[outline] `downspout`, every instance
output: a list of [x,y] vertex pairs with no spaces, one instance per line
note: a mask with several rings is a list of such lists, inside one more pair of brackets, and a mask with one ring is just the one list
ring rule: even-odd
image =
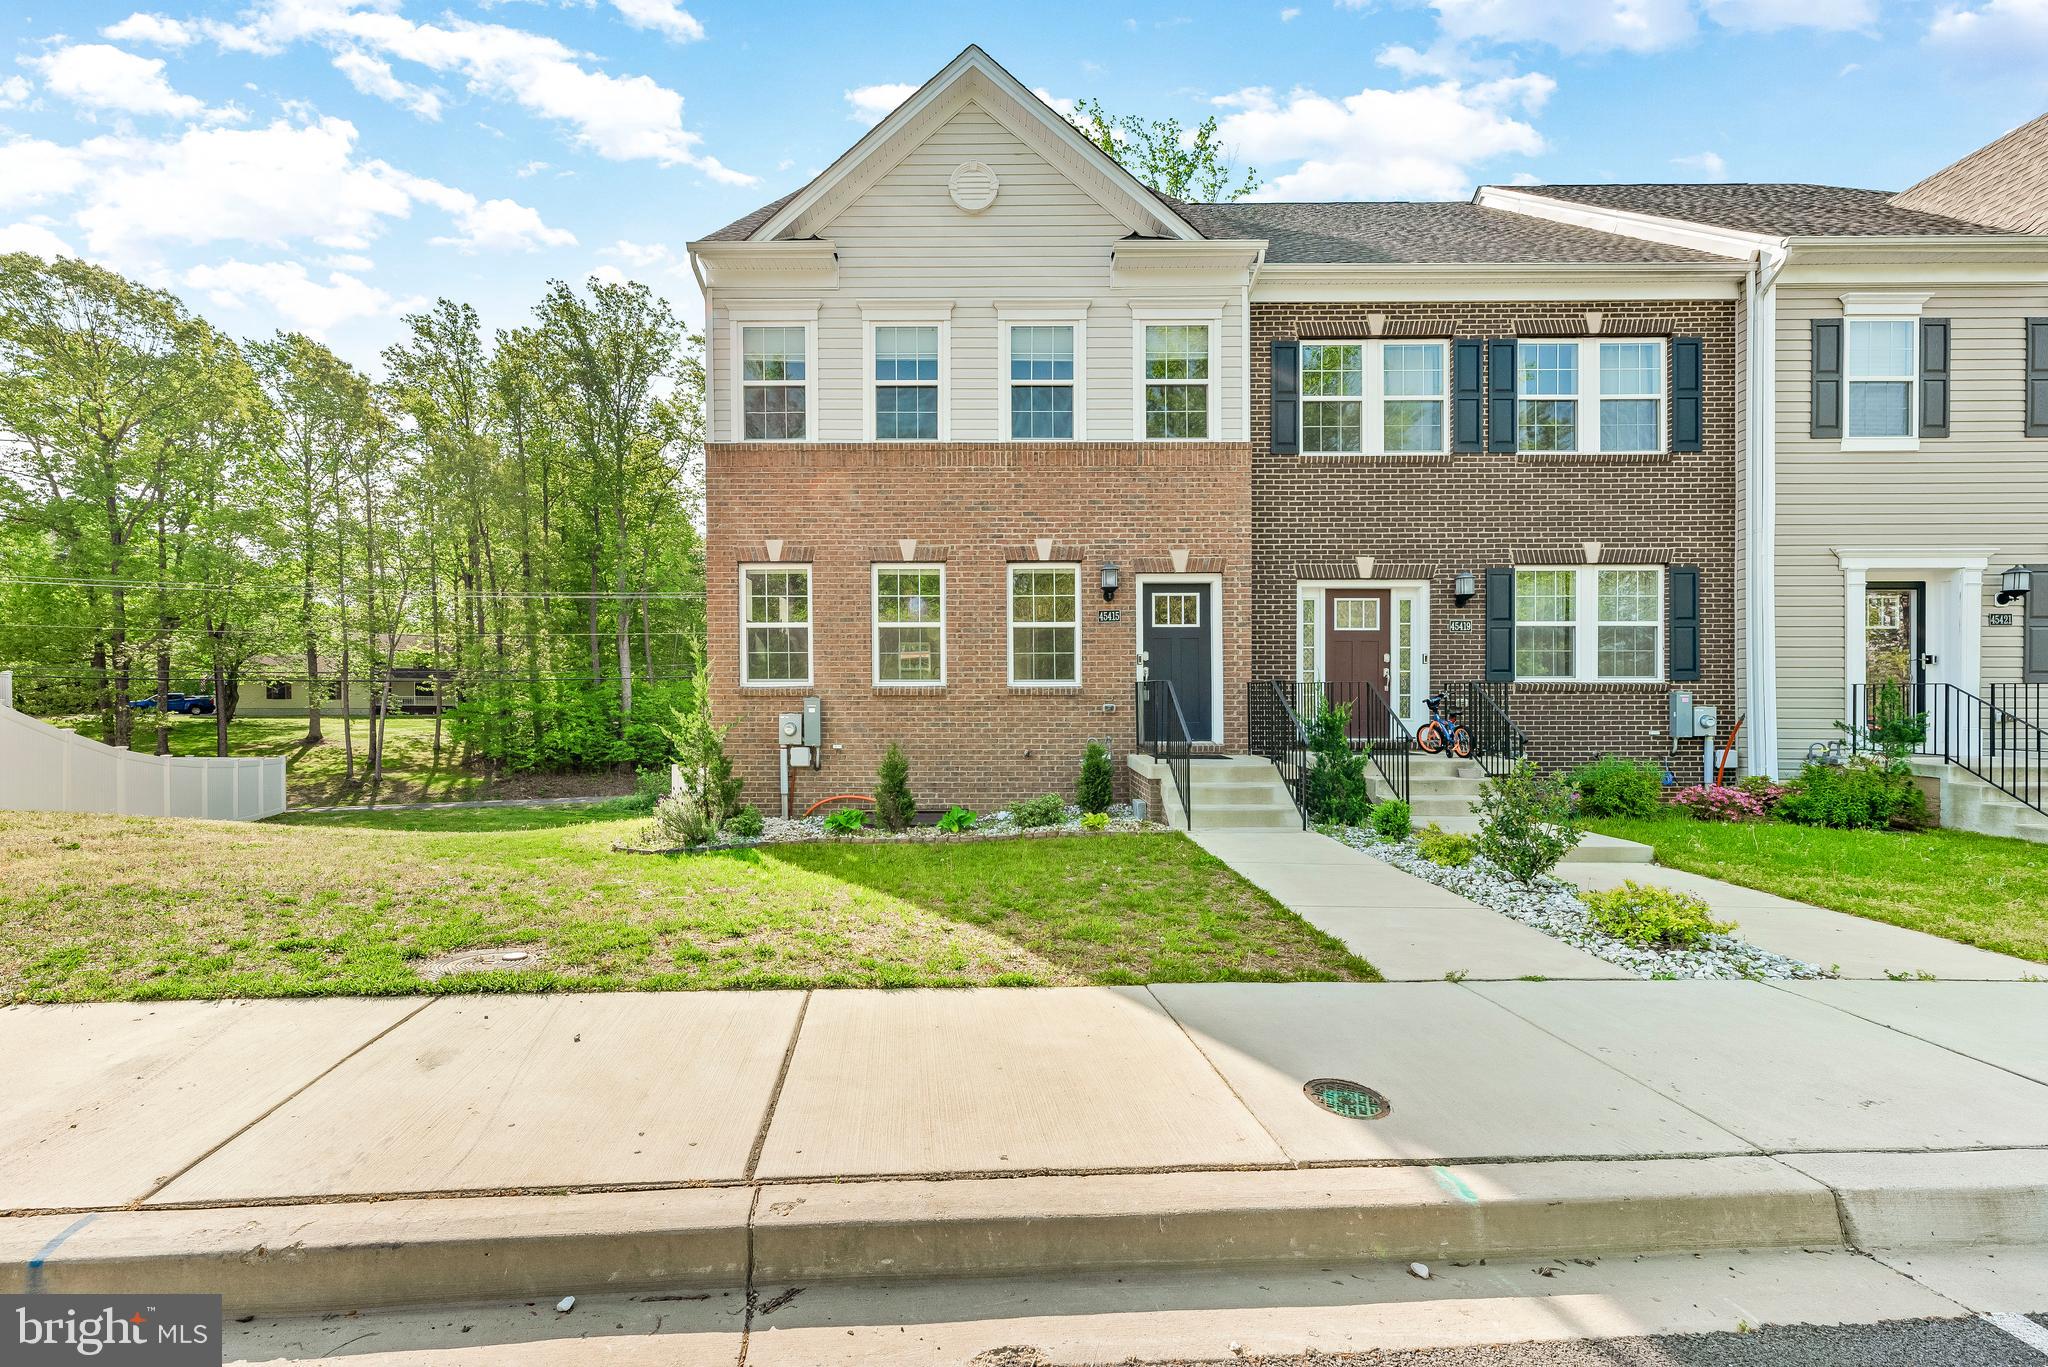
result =
[[1782,240],[1774,250],[1760,250],[1753,258],[1748,283],[1747,390],[1745,410],[1745,521],[1743,546],[1747,612],[1744,627],[1747,638],[1745,679],[1750,772],[1779,777],[1775,561],[1776,485],[1775,383],[1777,367],[1775,283],[1789,256]]

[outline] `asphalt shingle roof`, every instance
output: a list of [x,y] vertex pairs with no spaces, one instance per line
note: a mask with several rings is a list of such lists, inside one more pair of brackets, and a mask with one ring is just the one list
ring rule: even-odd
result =
[[1636,239],[1461,202],[1240,202],[1180,205],[1182,216],[1207,238],[1266,239],[1268,262],[1352,264],[1478,264],[1714,262],[1727,259],[1694,250]]
[[2048,114],[2044,114],[1931,176],[1896,197],[1899,207],[1939,214],[1967,212],[1983,222],[2017,233],[2048,234]]
[[706,235],[702,241],[745,241],[807,187],[799,188]]
[[1892,192],[1801,183],[1730,183],[1722,184],[1586,184],[1501,187],[1550,198],[1735,230],[1778,236],[1978,235],[2000,231],[1985,225],[1897,204]]

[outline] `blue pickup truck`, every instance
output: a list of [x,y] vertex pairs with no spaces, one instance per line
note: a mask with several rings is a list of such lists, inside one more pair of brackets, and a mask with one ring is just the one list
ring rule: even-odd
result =
[[[166,710],[170,713],[185,715],[212,715],[216,709],[215,699],[210,695],[191,695],[174,692],[168,694]],[[156,697],[153,695],[131,701],[131,711],[153,711],[156,705]]]

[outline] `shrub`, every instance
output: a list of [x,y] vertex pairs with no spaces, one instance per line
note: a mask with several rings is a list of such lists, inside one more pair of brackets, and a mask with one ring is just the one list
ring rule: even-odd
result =
[[1475,854],[1475,843],[1470,836],[1445,831],[1434,822],[1416,836],[1418,852],[1427,860],[1442,867],[1451,868],[1462,867],[1470,863]]
[[1076,792],[1076,803],[1084,813],[1105,813],[1113,802],[1113,771],[1109,755],[1101,744],[1091,741],[1085,752]]
[[834,811],[827,815],[823,824],[828,833],[836,835],[851,835],[860,833],[867,825],[868,813],[860,808],[843,808]]
[[897,745],[892,741],[879,765],[877,785],[874,795],[876,815],[881,825],[892,832],[901,832],[915,822],[916,806],[908,783],[909,764]]
[[1765,797],[1746,787],[1719,785],[1696,785],[1674,791],[1671,800],[1673,805],[1689,813],[1696,819],[1706,821],[1740,822],[1766,819],[1769,812],[1769,803]]
[[1908,771],[1893,767],[1890,761],[1854,761],[1844,766],[1811,763],[1775,807],[1778,818],[1799,824],[1840,829],[1882,829],[1892,825],[1920,825],[1926,821],[1925,799]]
[[973,830],[977,819],[973,811],[957,805],[950,808],[937,822],[937,829],[943,833],[952,834],[961,834]]
[[744,839],[757,839],[763,834],[765,827],[764,819],[758,808],[751,804],[743,805],[725,825],[724,829],[727,834]]
[[1373,807],[1368,815],[1372,830],[1382,839],[1393,841],[1404,839],[1410,834],[1412,827],[1412,813],[1408,803],[1397,799],[1391,799]]
[[1662,794],[1662,771],[1654,765],[1613,756],[1608,756],[1580,766],[1571,772],[1569,780],[1577,795],[1579,813],[1590,817],[1646,818],[1657,814]]
[[1550,872],[1583,837],[1573,810],[1572,791],[1560,777],[1541,778],[1531,760],[1523,759],[1507,774],[1484,783],[1479,801],[1480,832],[1475,843],[1476,852],[1510,876],[1525,883]]
[[1713,934],[1726,934],[1736,928],[1734,922],[1715,922],[1705,901],[1694,895],[1628,880],[1614,890],[1580,894],[1596,926],[1611,937],[1642,948],[1683,948],[1697,945]]
[[1066,819],[1066,803],[1058,794],[1046,794],[1014,804],[1011,809],[1012,817],[1018,826],[1026,828],[1046,827],[1060,824]]
[[1312,820],[1350,826],[1364,825],[1371,809],[1366,771],[1370,749],[1355,749],[1349,735],[1350,703],[1331,704],[1325,700],[1309,726],[1310,765],[1305,783],[1308,811]]
[[1098,831],[1106,829],[1111,822],[1107,812],[1087,812],[1081,817],[1080,824],[1085,830]]
[[630,800],[632,810],[651,812],[662,797],[666,796],[673,790],[669,765],[640,767],[636,772],[635,791]]
[[734,776],[732,763],[722,746],[730,727],[717,727],[710,711],[708,678],[700,671],[685,687],[663,732],[682,773],[683,787],[700,795],[714,825],[721,826],[740,811],[743,780]]
[[1789,790],[1766,775],[1757,774],[1747,776],[1739,780],[1735,786],[1744,793],[1757,800],[1769,813]]
[[654,807],[653,818],[648,831],[651,843],[676,847],[687,847],[708,843],[717,832],[717,824],[708,810],[701,795],[695,792],[685,791],[659,799]]

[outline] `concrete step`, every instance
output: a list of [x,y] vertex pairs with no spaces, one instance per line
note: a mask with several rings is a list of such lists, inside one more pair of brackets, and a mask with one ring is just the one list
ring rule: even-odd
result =
[[1190,761],[1190,776],[1196,781],[1211,778],[1233,782],[1252,781],[1275,774],[1275,767],[1271,761],[1258,757],[1231,756],[1218,758],[1196,758]]
[[1282,786],[1275,781],[1256,783],[1235,783],[1211,782],[1196,778],[1192,784],[1192,797],[1197,808],[1204,805],[1244,806],[1267,805],[1276,802],[1291,802]]
[[1284,806],[1224,806],[1204,807],[1198,804],[1193,809],[1192,830],[1264,829],[1279,830],[1300,828],[1301,819],[1298,811],[1290,801]]
[[1411,797],[1410,802],[1411,813],[1418,822],[1470,815],[1472,802],[1468,799],[1451,797]]

